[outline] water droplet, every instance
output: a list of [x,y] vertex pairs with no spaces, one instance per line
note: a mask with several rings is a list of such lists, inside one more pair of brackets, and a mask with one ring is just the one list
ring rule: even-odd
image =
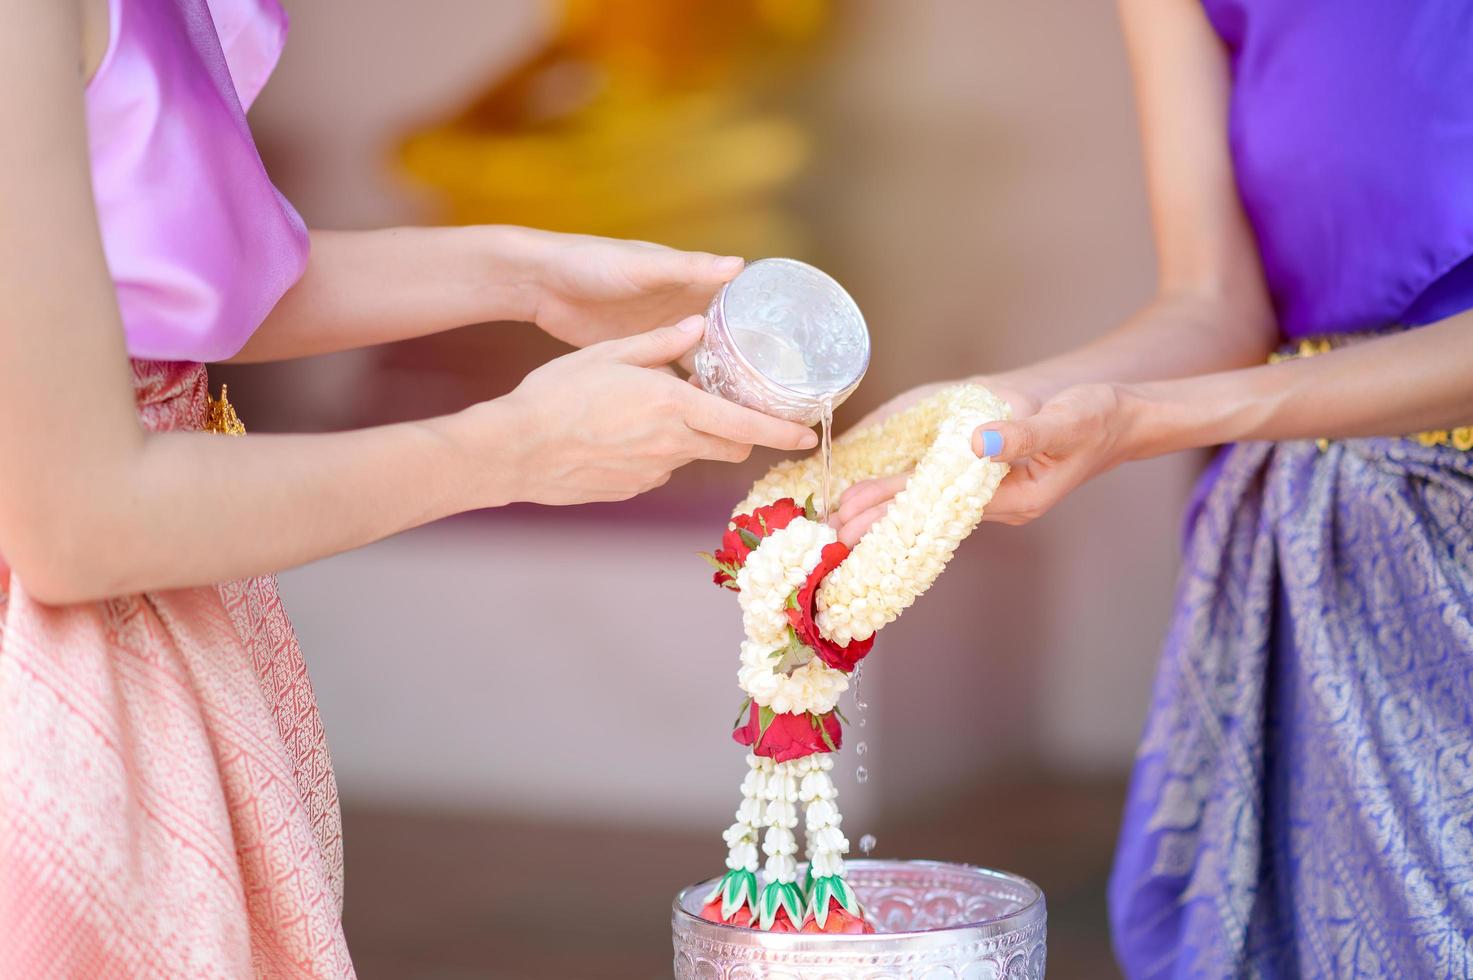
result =
[[855,777],[857,782],[862,784],[867,782],[869,777],[869,773],[866,767],[860,766],[855,769]]
[[857,698],[856,699],[855,704],[856,710],[862,712],[868,709],[868,703]]
[[875,836],[871,834],[865,834],[860,838],[859,847],[862,853],[867,856],[872,853],[877,843]]
[[856,744],[855,749],[856,754],[861,756],[867,753],[868,747],[866,742],[861,741]]
[[867,720],[865,717],[859,717],[856,722],[858,727],[862,728],[866,726]]

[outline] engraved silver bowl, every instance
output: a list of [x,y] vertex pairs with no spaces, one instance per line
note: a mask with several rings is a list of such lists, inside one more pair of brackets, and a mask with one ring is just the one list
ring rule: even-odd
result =
[[675,980],[1043,980],[1046,954],[1046,913],[1043,892],[1029,880],[1001,871],[930,861],[857,860],[846,862],[848,881],[856,888],[879,932],[873,935],[774,934],[703,921],[698,913],[715,880],[682,889],[672,905]]
[[705,391],[767,414],[812,426],[821,420],[825,401],[833,408],[843,402],[862,380],[870,360],[870,339],[864,319],[856,303],[836,280],[811,265],[790,258],[765,258],[750,263],[715,295],[706,313],[706,331],[694,357],[694,375]]

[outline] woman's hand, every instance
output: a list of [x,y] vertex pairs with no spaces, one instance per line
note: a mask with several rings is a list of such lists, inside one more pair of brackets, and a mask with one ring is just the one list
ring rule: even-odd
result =
[[1123,386],[1105,383],[1074,386],[1059,392],[1030,417],[993,423],[975,430],[972,442],[975,454],[1011,464],[1011,470],[984,511],[984,519],[1019,526],[1043,515],[1071,491],[1091,479],[1136,456],[1138,404]]
[[944,389],[964,384],[982,385],[1009,404],[1015,417],[1032,414],[1039,406],[1041,399],[1036,392],[1041,387],[1022,375],[999,375],[994,377],[979,376],[922,384],[893,397],[860,419],[853,427],[857,429],[879,424]]
[[[892,498],[904,488],[910,477],[908,473],[856,483],[841,495],[838,506],[829,522],[839,531],[841,540],[852,547],[869,527],[883,516]],[[1025,380],[1015,381],[1001,377],[997,378],[974,377],[956,380],[922,384],[889,400],[862,418],[853,428],[863,428],[877,424],[946,388],[969,383],[982,385],[1010,404],[1015,417],[1033,414],[1040,403]]]
[[[702,332],[702,318],[690,317],[676,325],[617,340],[603,342],[559,358],[535,370],[508,397],[468,409],[472,432],[485,430],[473,423],[477,412],[511,409],[520,441],[513,464],[487,477],[502,480],[507,469],[520,475],[511,498],[547,504],[566,504],[625,499],[664,484],[674,470],[697,458],[737,462],[747,458],[754,443],[783,450],[811,449],[818,440],[809,428],[770,417],[713,396],[657,368],[677,360],[694,347]],[[505,444],[482,447],[486,456],[506,452]]]
[[652,323],[672,323],[683,317],[704,311],[716,291],[743,268],[742,258],[697,252],[685,252],[646,242],[532,231],[535,265],[529,319],[552,336],[578,347],[640,333]]
[[[983,519],[1016,525],[1035,520],[1077,486],[1133,456],[1137,411],[1125,387],[1109,384],[1088,384],[1067,388],[1048,400],[1033,414],[980,427],[972,436],[975,454],[1011,464],[1012,468],[985,510]],[[892,498],[905,486],[910,474],[857,483],[845,491],[832,521],[842,539],[852,547],[867,530],[884,515]]]

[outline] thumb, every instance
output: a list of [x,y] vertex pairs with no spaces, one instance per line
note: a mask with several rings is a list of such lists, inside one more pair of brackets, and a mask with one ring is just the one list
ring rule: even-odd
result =
[[973,432],[972,447],[977,456],[1000,462],[1008,462],[1057,451],[1063,448],[1062,441],[1066,433],[1060,421],[1045,415],[1036,415],[1025,419],[992,422],[980,427]]
[[674,362],[693,349],[703,336],[704,318],[696,314],[675,324],[598,345],[606,356],[623,363],[644,367],[656,367]]

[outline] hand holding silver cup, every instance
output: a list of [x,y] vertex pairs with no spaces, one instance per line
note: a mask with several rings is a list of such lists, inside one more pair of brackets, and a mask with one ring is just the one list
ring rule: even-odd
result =
[[855,302],[836,280],[811,265],[790,258],[767,258],[752,262],[714,296],[706,315],[706,333],[694,357],[695,378],[706,391],[770,415],[807,425],[815,424],[856,389],[869,364],[870,342],[864,318]]

